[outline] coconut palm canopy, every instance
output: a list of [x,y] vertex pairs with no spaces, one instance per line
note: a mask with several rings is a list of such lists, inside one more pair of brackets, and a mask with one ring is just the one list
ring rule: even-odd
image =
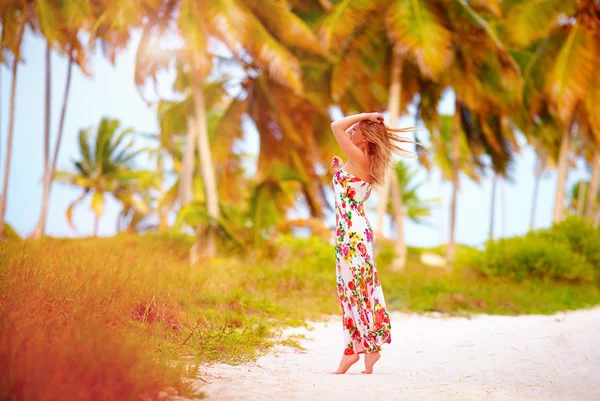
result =
[[[44,233],[53,178],[81,187],[84,195],[91,195],[94,216],[101,218],[105,196],[112,196],[122,205],[120,229],[190,230],[196,233],[195,253],[216,254],[216,239],[233,238],[245,248],[258,246],[303,211],[308,219],[325,219],[331,215],[329,159],[340,151],[328,127],[336,110],[344,114],[368,111],[388,112],[391,119],[407,115],[427,130],[417,133],[417,140],[429,146],[418,148],[420,167],[440,174],[455,187],[451,211],[450,243],[454,242],[454,220],[464,178],[482,186],[491,175],[517,183],[516,162],[524,148],[534,152],[543,168],[558,170],[554,219],[561,219],[567,210],[593,218],[598,215],[595,194],[598,190],[600,134],[600,4],[591,0],[552,1],[368,0],[353,1],[157,0],[130,3],[114,1],[12,1],[0,5],[2,62],[10,71],[7,141],[3,146],[4,177],[0,211],[1,233],[10,194],[9,181],[18,104],[20,69],[32,67],[23,55],[23,38],[33,36],[46,46],[46,121],[45,125],[42,210],[35,232]],[[79,130],[68,128],[72,104],[70,83],[73,74],[94,77],[93,63],[104,58],[115,67],[120,54],[133,50],[135,68],[129,82],[155,114],[154,148],[142,150],[140,145],[122,149],[124,138],[142,138],[142,134],[121,129],[117,120],[102,119],[103,112],[79,127],[101,122],[94,128],[78,132],[79,154],[71,170],[55,173],[60,148]],[[591,174],[579,209],[572,207],[576,194],[566,190],[569,169],[581,159]],[[393,188],[403,194],[410,219],[429,214],[427,203],[405,182],[408,172],[404,171]],[[52,119],[52,77],[58,72],[51,60],[57,57],[68,62],[60,118]],[[128,164],[141,153],[152,154],[152,167],[142,169]],[[440,114],[440,105],[451,95],[455,107]],[[244,147],[254,131],[257,152],[248,152]],[[400,217],[405,212],[382,208]],[[73,203],[66,214],[71,225]]]

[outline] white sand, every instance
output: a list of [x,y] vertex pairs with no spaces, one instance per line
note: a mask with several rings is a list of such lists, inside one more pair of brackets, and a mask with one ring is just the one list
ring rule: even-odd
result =
[[501,316],[493,315],[473,315],[471,319],[458,317],[445,317],[438,314],[421,314],[391,313],[392,343],[385,345],[373,375],[362,375],[363,358],[344,375],[328,374],[336,369],[343,349],[340,317],[333,317],[328,322],[310,323],[311,331],[302,328],[288,329],[285,333],[304,333],[308,339],[300,341],[307,351],[300,351],[286,347],[278,347],[271,353],[252,363],[236,366],[220,364],[203,367],[198,374],[207,382],[202,388],[210,400],[337,400],[341,401],[402,400],[526,400],[553,401],[557,400],[600,401],[600,306],[595,308],[548,315]]

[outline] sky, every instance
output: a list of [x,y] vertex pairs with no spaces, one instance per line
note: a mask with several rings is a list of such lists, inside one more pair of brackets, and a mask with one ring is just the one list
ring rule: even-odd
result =
[[[118,55],[114,67],[98,52],[91,58],[90,67],[94,77],[85,77],[78,68],[74,68],[62,144],[58,161],[58,169],[73,170],[73,161],[78,159],[77,138],[79,130],[97,124],[103,116],[120,119],[122,127],[133,127],[137,132],[158,133],[158,123],[154,108],[143,101],[134,84],[135,51],[140,36],[135,35],[127,50]],[[43,40],[29,34],[24,37],[23,52],[24,63],[19,66],[17,86],[15,132],[8,191],[7,222],[23,237],[32,232],[39,217],[42,195],[44,114],[44,64],[45,44]],[[498,187],[495,220],[495,238],[524,234],[529,228],[534,177],[535,153],[528,147],[524,147],[516,158],[513,183],[501,182]],[[448,241],[452,184],[441,180],[439,171],[435,168],[429,173],[414,160],[407,160],[408,164],[418,171],[418,181],[424,182],[418,193],[422,199],[440,198],[440,204],[433,209],[427,225],[413,223],[407,220],[405,227],[405,239],[410,246],[434,246]],[[489,231],[492,183],[488,178],[478,185],[462,174],[458,199],[455,237],[458,242],[478,247],[487,240]],[[64,215],[69,204],[82,194],[80,189],[56,182],[52,187],[46,233],[53,236],[72,237],[92,235],[94,216],[90,208],[91,196],[76,208],[73,215],[76,231],[70,228]],[[51,126],[52,148],[56,138],[67,68],[67,59],[53,52],[52,63]],[[3,65],[0,69],[0,178],[4,175],[11,77],[9,68]],[[552,172],[545,175],[540,185],[535,228],[549,227],[551,223],[556,179],[556,173]],[[115,235],[120,204],[109,196],[99,230],[101,236]],[[259,149],[257,132],[251,124],[243,124],[247,135],[240,145],[248,152],[257,153]],[[580,161],[577,168],[569,171],[567,194],[575,181],[589,178],[589,173]],[[447,115],[453,112],[454,101],[451,91],[442,101],[439,110]],[[372,196],[367,203],[369,220],[375,225],[376,220],[375,211],[377,198]],[[165,73],[159,91],[166,94],[172,77]],[[399,126],[413,125],[414,117],[406,116],[399,120]],[[328,215],[325,219],[329,226],[333,226],[334,216]],[[383,232],[390,234],[390,221],[387,220]],[[304,215],[304,210],[298,210],[298,215]],[[143,159],[139,164],[144,167]]]

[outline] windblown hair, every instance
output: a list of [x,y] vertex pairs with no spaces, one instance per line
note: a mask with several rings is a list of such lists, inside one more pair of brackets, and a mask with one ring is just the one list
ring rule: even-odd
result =
[[415,158],[416,154],[401,148],[398,143],[412,143],[422,147],[421,144],[406,137],[398,135],[398,133],[418,131],[418,127],[394,128],[390,127],[382,122],[375,122],[368,120],[363,120],[358,124],[361,131],[367,142],[366,149],[369,159],[369,173],[373,178],[375,184],[382,185],[384,181],[386,173],[394,164],[393,154],[397,154],[402,157],[407,158]]

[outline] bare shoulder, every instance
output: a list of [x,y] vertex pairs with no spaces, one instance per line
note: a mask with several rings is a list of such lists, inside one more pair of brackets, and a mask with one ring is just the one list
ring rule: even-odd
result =
[[341,167],[344,171],[366,182],[371,183],[374,181],[372,176],[369,173],[368,166],[358,166],[350,161],[349,161]]

